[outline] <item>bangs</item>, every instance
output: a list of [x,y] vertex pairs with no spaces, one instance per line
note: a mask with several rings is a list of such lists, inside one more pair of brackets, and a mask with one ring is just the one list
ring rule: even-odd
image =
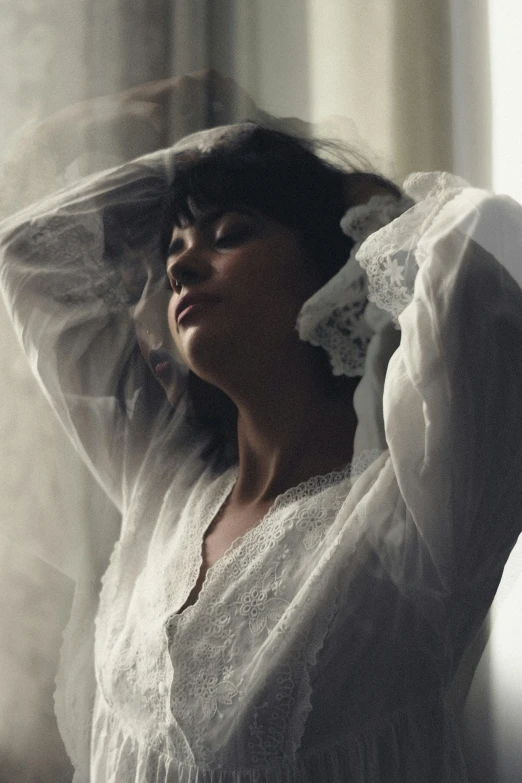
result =
[[195,210],[204,212],[209,210],[230,211],[245,209],[256,211],[274,220],[294,232],[306,257],[318,265],[326,282],[346,261],[355,242],[340,229],[340,222],[347,208],[346,187],[351,173],[329,163],[317,155],[314,144],[278,131],[251,124],[237,135],[204,151],[193,148],[179,153],[175,161],[173,178],[164,205],[161,242],[165,259],[174,227],[184,227],[194,222]]
[[258,149],[250,149],[246,143],[242,148],[237,145],[216,148],[207,153],[192,152],[181,156],[175,167],[174,175],[166,205],[168,218],[171,228],[192,223],[194,219],[194,207],[204,212],[209,209],[232,210],[239,207],[248,208],[262,213],[294,229],[298,229],[302,220],[302,203],[296,203],[296,194],[305,183],[298,184],[304,177],[298,173],[291,157],[287,157],[283,167],[280,150],[277,156],[269,150],[261,155]]
[[222,161],[199,158],[189,165],[181,165],[176,170],[168,201],[168,209],[172,226],[184,227],[193,223],[195,218],[194,210],[205,211],[216,209],[230,211],[241,206],[264,211],[265,205],[256,192],[258,188],[252,187],[251,174],[242,167],[238,167],[228,156]]

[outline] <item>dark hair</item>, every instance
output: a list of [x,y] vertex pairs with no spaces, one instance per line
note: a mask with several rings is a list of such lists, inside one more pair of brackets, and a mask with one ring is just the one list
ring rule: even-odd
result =
[[[163,196],[158,220],[157,205],[152,205],[155,215],[140,213],[133,222],[133,232],[139,233],[143,226],[148,233],[153,222],[158,227],[162,257],[166,259],[174,225],[181,226],[194,220],[192,207],[217,209],[251,208],[295,231],[306,257],[321,270],[324,284],[347,262],[354,241],[341,231],[340,222],[348,207],[365,201],[375,193],[388,192],[400,199],[401,192],[393,183],[371,171],[367,163],[364,170],[350,162],[341,145],[313,142],[253,123],[245,123],[235,127],[232,133],[227,133],[207,150],[192,148],[179,152],[175,158],[172,182]],[[226,461],[234,458],[236,407],[223,392],[190,373],[188,391],[191,402],[193,425],[211,436],[205,457],[213,456]],[[129,226],[118,213],[105,215],[109,235],[117,236],[123,225]],[[320,152],[334,153],[341,163],[337,166],[321,157]],[[155,393],[147,396],[156,400]]]
[[[173,179],[164,202],[161,236],[162,254],[166,257],[174,225],[190,224],[194,217],[192,209],[217,209],[251,208],[295,231],[306,258],[322,271],[322,279],[324,284],[347,262],[354,241],[342,232],[339,222],[349,207],[366,200],[376,193],[388,192],[400,199],[401,192],[394,184],[373,172],[361,170],[346,161],[345,153],[341,147],[331,143],[322,145],[252,123],[244,123],[219,139],[207,150],[191,149],[180,152],[175,160]],[[234,425],[237,414],[235,407],[219,390],[194,377],[191,396],[195,422],[212,435],[209,452],[222,453],[234,443]],[[333,165],[317,153],[322,151],[335,153],[343,165]]]
[[[175,163],[173,180],[165,202],[161,236],[162,250],[166,254],[173,228],[192,219],[191,203],[201,209],[246,207],[256,210],[296,232],[305,255],[323,271],[323,282],[327,282],[347,261],[354,241],[341,231],[340,222],[347,208],[360,201],[361,192],[371,193],[371,189],[384,189],[399,198],[401,193],[395,185],[377,174],[333,165],[318,155],[322,145],[250,122],[236,127],[237,131],[205,152],[195,149],[180,153]],[[342,158],[340,146],[336,152]],[[331,143],[322,147],[332,149]]]

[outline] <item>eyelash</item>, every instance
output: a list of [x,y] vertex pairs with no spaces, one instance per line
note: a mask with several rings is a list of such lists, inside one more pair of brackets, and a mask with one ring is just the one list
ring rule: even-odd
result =
[[[214,244],[218,249],[221,247],[225,248],[234,246],[249,238],[253,232],[251,228],[245,227],[244,228],[232,229],[214,240]],[[167,290],[175,292],[182,287],[175,285],[174,280],[167,273],[165,286]]]
[[216,239],[214,244],[219,247],[225,247],[237,244],[246,239],[250,236],[251,232],[248,228],[240,228],[242,229],[231,230],[223,234],[223,235]]

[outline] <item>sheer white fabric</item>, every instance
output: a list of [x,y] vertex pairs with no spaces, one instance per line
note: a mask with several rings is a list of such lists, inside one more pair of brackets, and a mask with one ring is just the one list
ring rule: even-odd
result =
[[307,301],[299,314],[297,325],[300,338],[324,349],[329,355],[333,375],[363,376],[368,347],[372,336],[383,328],[389,319],[389,314],[368,302],[367,277],[356,260],[356,254],[367,237],[389,223],[413,205],[412,199],[405,197],[399,199],[390,194],[371,197],[366,204],[360,204],[349,209],[341,221],[341,229],[355,241],[348,263]]
[[[79,586],[64,656],[56,709],[78,781],[155,783],[345,783],[458,783],[467,779],[446,693],[463,651],[487,612],[509,553],[521,529],[522,410],[522,292],[522,209],[513,201],[436,177],[418,205],[364,241],[357,257],[368,273],[371,296],[396,316],[402,337],[386,373],[382,425],[369,420],[378,408],[379,354],[386,340],[384,331],[373,336],[356,401],[360,422],[356,438],[356,465],[304,483],[282,495],[259,525],[242,537],[209,572],[197,602],[180,613],[198,577],[203,534],[233,487],[237,468],[205,457],[208,440],[190,419],[185,370],[179,366],[177,405],[150,405],[140,356],[135,353],[131,303],[118,265],[109,262],[106,214],[110,206],[140,203],[148,227],[138,235],[140,252],[155,256],[156,216],[170,176],[172,151],[166,151],[84,182],[2,224],[1,286],[19,335],[48,398],[80,453],[122,512],[122,529],[103,580],[99,606],[96,587],[113,542],[106,542],[95,561],[72,547],[69,569]],[[104,542],[103,519],[93,519],[90,538]],[[92,630],[97,615],[94,658]]]

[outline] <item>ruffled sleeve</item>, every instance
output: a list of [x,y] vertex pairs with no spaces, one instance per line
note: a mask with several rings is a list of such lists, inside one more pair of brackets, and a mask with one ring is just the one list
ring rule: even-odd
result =
[[[3,297],[24,350],[47,397],[78,452],[120,510],[130,497],[146,451],[157,431],[163,431],[173,417],[172,407],[166,404],[165,395],[138,351],[133,315],[134,306],[147,286],[148,295],[168,297],[158,240],[162,201],[168,184],[168,160],[165,151],[84,180],[0,223],[0,281]],[[181,403],[187,371],[178,363],[173,366],[173,383],[178,389],[177,398]],[[151,280],[144,267],[158,269],[157,279]]]
[[393,315],[401,331],[401,344],[389,363],[383,401],[386,437],[394,473],[408,512],[408,520],[417,532],[417,551],[427,552],[444,592],[475,588],[500,572],[522,527],[522,207],[510,198],[474,189],[449,174],[418,175],[407,180],[405,190],[418,201],[408,212],[367,239],[356,257],[369,276],[370,299]]

